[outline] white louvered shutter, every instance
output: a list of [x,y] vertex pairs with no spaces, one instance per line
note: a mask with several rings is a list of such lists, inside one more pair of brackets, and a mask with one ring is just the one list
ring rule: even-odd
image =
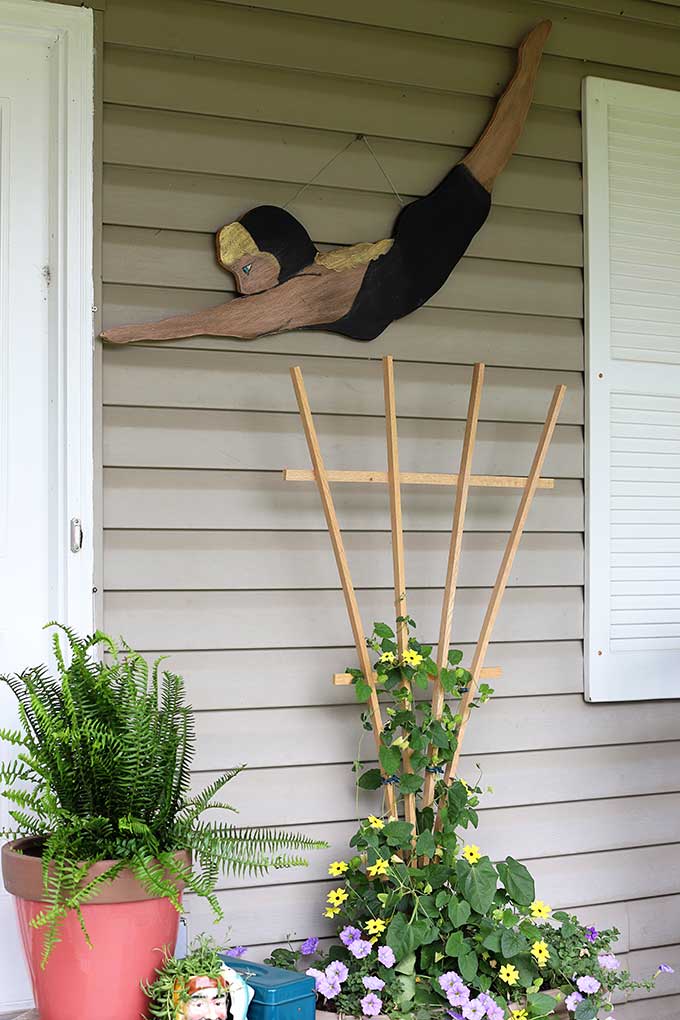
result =
[[680,697],[680,93],[589,77],[584,84],[584,149],[586,257],[586,624],[586,698],[595,701]]

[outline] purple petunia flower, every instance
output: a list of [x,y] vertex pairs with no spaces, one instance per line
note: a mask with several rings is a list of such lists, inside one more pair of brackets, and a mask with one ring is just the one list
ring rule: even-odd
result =
[[231,948],[226,951],[225,955],[232,958],[239,958],[243,956],[247,951],[247,947],[241,946],[237,946]]
[[319,937],[311,937],[302,943],[300,950],[301,955],[306,956],[313,955],[317,950],[319,943]]
[[487,1005],[486,1010],[487,1020],[504,1020],[505,1014],[503,1009],[496,1002],[492,1002]]
[[329,979],[324,975],[321,980],[318,981],[317,990],[324,998],[331,999],[338,995],[341,990],[340,982],[335,979]]
[[470,991],[461,980],[451,986],[447,992],[447,998],[451,1006],[466,1006],[470,999]]
[[576,983],[579,991],[585,994],[594,994],[600,989],[601,985],[597,979],[591,976],[582,976],[577,979]]
[[390,946],[380,946],[378,950],[378,958],[380,963],[387,968],[393,967],[396,961],[395,955]]
[[670,966],[664,963],[660,963],[658,967],[657,973],[667,973],[671,974],[674,973],[674,969]]
[[355,927],[347,926],[339,934],[340,941],[347,947],[349,947],[351,943],[361,938],[361,931]]
[[578,992],[574,992],[565,998],[565,1005],[568,1011],[575,1012],[576,1009],[579,1003],[583,1001],[583,996]]
[[592,943],[596,941],[599,936],[598,930],[595,927],[591,926],[586,928],[585,935],[586,939]]
[[341,984],[347,979],[349,972],[347,966],[340,961],[336,961],[331,962],[326,968],[325,973],[326,977],[330,980],[336,980]]
[[463,1016],[468,1020],[482,1020],[486,1014],[486,1008],[479,1000],[479,998],[474,998],[463,1008]]
[[444,1011],[451,1017],[455,1020],[464,1020],[463,1014],[453,1009],[449,1009]]
[[363,1016],[378,1016],[380,1013],[383,1005],[382,1001],[378,996],[371,992],[360,1000]]
[[357,959],[362,959],[366,957],[371,953],[372,947],[370,942],[359,938],[353,940],[348,947],[351,954]]
[[454,971],[449,971],[439,977],[438,982],[442,991],[447,992],[456,983],[460,982],[460,975]]
[[316,986],[316,990],[319,991],[318,986],[319,982],[327,976],[323,972],[314,968],[310,968],[305,971],[306,975],[314,978]]
[[372,991],[380,991],[385,987],[385,982],[377,976],[367,976],[363,977],[362,982],[366,989]]
[[610,954],[599,954],[597,958],[598,959],[598,963],[604,970],[613,971],[620,969],[620,963],[613,954],[609,953]]

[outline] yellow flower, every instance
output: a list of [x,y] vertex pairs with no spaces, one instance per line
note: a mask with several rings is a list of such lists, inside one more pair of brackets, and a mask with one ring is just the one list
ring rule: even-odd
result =
[[403,655],[403,662],[414,668],[421,664],[423,660],[423,656],[413,649],[407,649]]
[[339,877],[343,874],[348,870],[348,864],[343,861],[335,861],[330,864],[328,871],[328,874],[332,877]]
[[552,909],[550,906],[541,900],[535,900],[530,904],[531,916],[536,919],[545,919],[549,917]]
[[368,934],[372,936],[382,934],[386,929],[386,923],[380,918],[373,919],[369,919],[366,923],[365,928]]
[[379,856],[374,865],[367,867],[367,873],[370,878],[374,878],[379,875],[387,874],[389,867],[389,862]]
[[348,893],[343,888],[339,887],[338,888],[329,892],[327,896],[327,901],[335,907],[339,907],[344,902],[348,899]]
[[467,845],[463,848],[462,855],[472,865],[476,863],[482,856],[479,847],[473,844],[474,845]]
[[463,779],[460,779],[460,781],[467,793],[468,797],[472,796],[472,792],[470,787],[468,783]]
[[367,820],[370,826],[374,829],[379,830],[383,828],[385,823],[379,818],[373,815],[369,815]]
[[547,944],[543,941],[537,941],[532,944],[531,952],[540,967],[545,966],[546,962],[550,959],[550,955]]
[[517,984],[519,977],[519,972],[512,964],[506,964],[500,967],[499,975],[499,979],[510,986]]
[[512,1020],[528,1020],[528,1012],[524,1009],[518,1009],[516,1010],[511,1010],[511,1014]]
[[380,657],[380,662],[385,663],[392,665],[396,663],[396,657],[394,652],[390,651],[385,651]]
[[332,918],[336,916],[336,915],[340,913],[340,907],[328,907],[323,911],[323,916],[327,918]]

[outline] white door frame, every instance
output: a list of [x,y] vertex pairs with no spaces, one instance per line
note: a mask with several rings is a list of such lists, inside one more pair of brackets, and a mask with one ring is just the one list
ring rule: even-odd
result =
[[[93,205],[94,37],[92,10],[32,0],[0,0],[0,29],[27,35],[37,34],[52,41],[53,108],[51,145],[54,169],[50,202],[51,227],[50,280],[50,346],[54,363],[50,366],[53,446],[56,452],[50,482],[54,511],[52,540],[51,600],[54,616],[85,634],[93,629],[94,617],[93,382]],[[71,520],[77,520],[82,527],[82,545],[76,553],[71,550]],[[11,385],[8,365],[4,365],[5,385]],[[0,245],[7,236],[0,219]]]
[[[0,0],[0,31],[5,39],[40,41],[46,54],[49,79],[48,178],[47,214],[49,233],[47,264],[43,269],[46,279],[48,370],[48,486],[49,490],[48,597],[49,615],[83,633],[91,632],[94,624],[93,371],[93,140],[94,34],[92,10],[32,0]],[[21,107],[0,97],[0,550],[12,544],[7,511],[10,453],[8,398],[12,391],[12,352],[21,341],[15,322],[10,322],[10,242],[22,228],[14,202],[11,118],[21,117]],[[29,991],[9,902],[0,882],[1,954],[4,971],[17,976],[14,986],[0,987],[0,1013],[30,1007]],[[20,669],[34,662],[34,649],[21,647],[22,661],[11,665]],[[82,542],[73,544],[82,526]],[[41,262],[45,257],[43,240]]]

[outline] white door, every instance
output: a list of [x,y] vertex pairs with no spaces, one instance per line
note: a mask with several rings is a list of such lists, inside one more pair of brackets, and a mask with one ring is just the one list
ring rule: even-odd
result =
[[[42,626],[53,617],[87,631],[92,628],[92,430],[91,112],[92,12],[24,0],[0,0],[0,674],[49,661],[49,639]],[[33,1001],[18,942],[11,898],[0,890],[0,1012],[29,1005]],[[3,683],[0,687],[0,726],[11,726],[15,718],[14,698]],[[0,829],[8,827],[7,803],[0,804]],[[9,748],[0,744],[5,761]]]

